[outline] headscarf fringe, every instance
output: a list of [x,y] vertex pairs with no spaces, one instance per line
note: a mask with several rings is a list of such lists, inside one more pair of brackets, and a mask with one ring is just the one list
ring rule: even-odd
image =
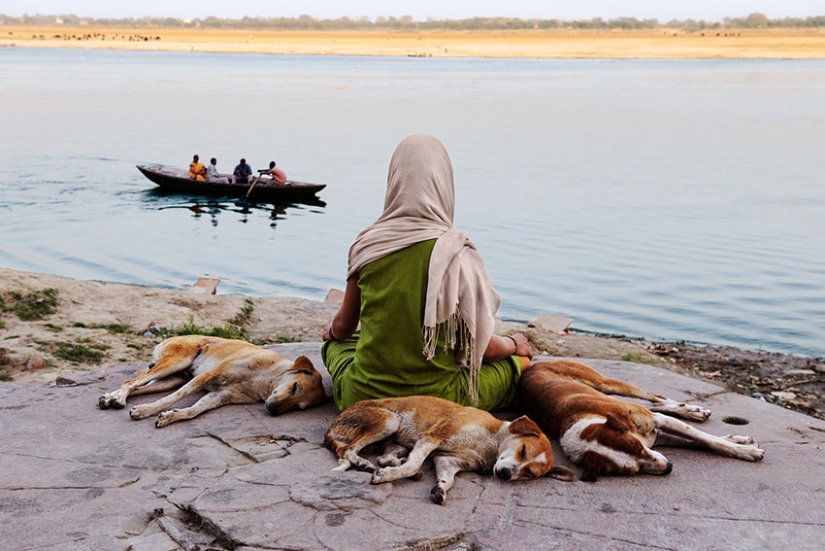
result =
[[429,362],[434,356],[439,335],[444,330],[444,352],[454,351],[457,363],[465,368],[469,366],[469,387],[468,392],[471,403],[477,406],[479,398],[479,374],[482,363],[473,361],[473,351],[476,345],[475,340],[464,320],[459,316],[457,305],[455,312],[444,321],[434,326],[424,327],[422,332],[425,345],[422,353]]

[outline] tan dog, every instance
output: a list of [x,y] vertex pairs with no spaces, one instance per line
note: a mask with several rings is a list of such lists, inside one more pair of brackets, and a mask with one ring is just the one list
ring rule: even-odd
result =
[[[333,422],[324,439],[324,445],[339,456],[339,466],[333,470],[345,471],[352,466],[359,470],[373,472],[372,483],[376,484],[411,477],[421,477],[420,468],[427,457],[432,454],[438,482],[431,490],[431,499],[437,504],[445,504],[447,491],[453,486],[455,475],[461,471],[492,472],[499,480],[536,479],[546,474],[565,480],[573,480],[574,473],[565,467],[554,466],[550,442],[533,421],[523,416],[511,422],[499,420],[489,413],[476,408],[462,406],[440,398],[421,396],[360,401],[339,415]],[[378,460],[381,469],[357,454],[365,447],[385,440],[393,443]]]
[[[620,381],[609,379],[588,366],[578,362],[561,360],[534,364],[522,374],[519,391],[521,402],[548,434],[559,439],[565,453],[571,460],[585,468],[580,479],[594,482],[599,474],[630,475],[637,473],[670,474],[672,465],[665,456],[651,449],[656,444],[707,448],[725,455],[748,461],[760,461],[765,455],[752,438],[745,436],[714,436],[698,430],[683,422],[663,414],[678,415],[692,420],[705,421],[711,412],[704,408],[689,405],[656,395]],[[614,394],[653,402],[650,408],[629,401],[612,398],[606,394]]]
[[[135,406],[129,413],[137,421],[157,414],[156,427],[161,428],[173,422],[191,419],[204,412],[228,404],[265,402],[268,413],[275,415],[294,409],[304,409],[324,403],[326,398],[321,375],[306,356],[300,356],[293,362],[274,352],[244,341],[197,335],[171,337],[158,344],[154,351],[154,362],[135,378],[125,381],[119,389],[99,397],[99,409],[124,408],[128,396],[179,388],[175,392],[154,402]],[[207,394],[189,408],[167,409],[184,397],[201,390],[207,390]]]

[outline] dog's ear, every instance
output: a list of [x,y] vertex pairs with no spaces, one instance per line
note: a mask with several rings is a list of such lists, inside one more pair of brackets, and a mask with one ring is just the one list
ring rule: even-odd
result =
[[606,426],[618,432],[623,433],[628,432],[628,428],[626,424],[621,421],[618,417],[611,413],[607,413],[605,425]]
[[509,431],[514,434],[539,437],[542,433],[540,427],[533,421],[526,416],[522,416],[511,422],[508,428]]
[[547,473],[546,477],[547,476],[564,481],[573,481],[575,478],[575,472],[568,468],[564,466],[554,465],[551,470]]
[[310,359],[304,355],[300,355],[293,363],[293,369],[298,370],[304,370],[315,371],[315,368]]
[[583,469],[580,480],[584,482],[596,482],[597,478],[601,471],[601,466],[602,458],[596,454],[589,451],[584,453],[581,462]]

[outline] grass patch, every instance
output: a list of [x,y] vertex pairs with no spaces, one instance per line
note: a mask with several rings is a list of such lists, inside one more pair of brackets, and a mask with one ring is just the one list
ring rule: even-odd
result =
[[50,323],[46,323],[46,327],[50,332],[55,333],[59,333],[63,331],[63,328],[59,326],[54,325]]
[[53,288],[49,288],[41,291],[32,291],[25,295],[19,292],[11,292],[11,305],[9,305],[3,300],[3,311],[13,311],[21,320],[26,321],[41,319],[46,316],[55,313],[58,305],[58,290]]
[[5,322],[4,320],[0,320],[0,329],[4,329],[5,327]]
[[251,316],[254,309],[254,304],[251,299],[246,299],[245,304],[239,312],[231,319],[226,321],[224,325],[220,327],[204,327],[196,324],[192,315],[189,316],[189,320],[179,328],[161,328],[158,335],[163,338],[168,338],[173,336],[190,335],[203,335],[231,339],[248,340],[248,334],[244,326],[247,323],[251,320]]
[[124,324],[93,324],[88,326],[88,328],[95,329],[105,329],[108,333],[113,334],[128,334],[133,333],[131,326]]
[[630,362],[640,364],[649,364],[652,362],[645,358],[640,354],[636,354],[627,353],[621,356],[622,361]]
[[63,359],[75,364],[90,363],[97,364],[104,358],[105,352],[109,347],[105,345],[91,343],[89,339],[82,339],[73,343],[65,342],[41,343],[51,354],[57,358]]
[[9,382],[13,380],[13,378],[11,375],[4,373],[0,373],[0,382]]

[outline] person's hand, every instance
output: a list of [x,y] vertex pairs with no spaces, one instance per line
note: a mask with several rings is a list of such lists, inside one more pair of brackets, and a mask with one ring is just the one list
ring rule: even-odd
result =
[[322,336],[323,341],[333,340],[334,339],[332,331],[332,325],[334,319],[330,319],[325,325],[323,329]]
[[528,358],[533,358],[533,353],[531,347],[527,338],[521,333],[516,333],[507,337],[515,343],[516,347],[514,355],[520,356]]

